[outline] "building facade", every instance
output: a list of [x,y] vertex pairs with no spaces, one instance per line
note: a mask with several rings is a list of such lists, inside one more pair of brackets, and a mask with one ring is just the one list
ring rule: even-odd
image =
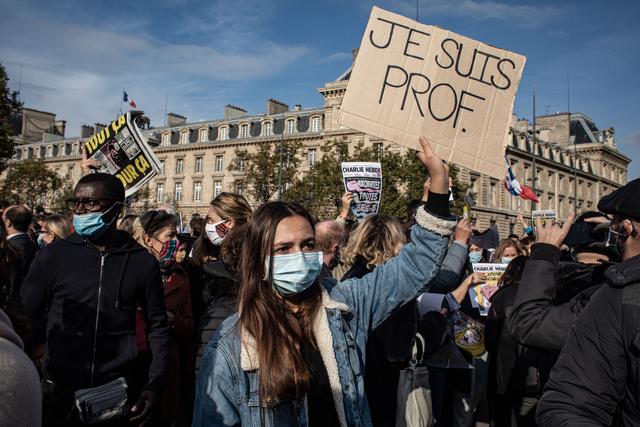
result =
[[[190,123],[185,117],[171,113],[167,115],[167,125],[142,131],[162,163],[162,170],[148,185],[148,200],[138,200],[138,205],[155,206],[166,203],[175,204],[186,218],[195,212],[205,215],[211,200],[222,191],[245,193],[244,164],[237,154],[239,150],[253,151],[262,144],[296,141],[302,144],[304,156],[302,174],[322,157],[321,146],[331,140],[347,141],[352,148],[363,142],[364,146],[378,145],[385,150],[404,151],[404,147],[339,126],[340,105],[346,89],[350,72],[347,72],[318,90],[325,100],[322,107],[314,108],[290,107],[280,101],[268,99],[264,115],[249,115],[242,107],[227,105],[222,119]],[[613,129],[599,130],[589,117],[581,113],[559,113],[536,118],[535,135],[532,124],[525,120],[513,118],[510,142],[506,150],[506,157],[519,181],[531,187],[535,187],[540,202],[534,209],[554,209],[562,219],[574,210],[581,212],[596,209],[598,199],[627,182],[627,169],[630,159],[617,149]],[[60,175],[74,182],[80,178],[81,143],[102,129],[104,125],[82,126],[80,138],[64,138],[64,122],[56,121],[53,114],[24,109],[22,124],[36,122],[38,126],[25,129],[16,139],[15,161],[26,159],[41,159]],[[532,209],[531,203],[513,197],[504,189],[504,182],[463,168],[458,177],[471,185],[475,201],[472,213],[480,230],[496,224],[502,234],[523,232],[516,220],[518,212],[527,217]],[[47,129],[39,134],[34,129]]]

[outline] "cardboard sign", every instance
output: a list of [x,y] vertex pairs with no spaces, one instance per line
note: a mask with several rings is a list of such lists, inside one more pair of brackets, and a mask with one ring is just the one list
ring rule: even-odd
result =
[[120,179],[125,189],[126,198],[136,192],[159,172],[159,161],[145,140],[130,113],[126,113],[115,120],[99,133],[84,141],[83,143],[87,158],[92,158],[98,161],[100,167],[97,171],[114,175]]
[[486,316],[488,315],[491,305],[490,298],[498,289],[498,282],[509,264],[476,263],[472,265],[474,273],[484,273],[487,277],[487,281],[474,287],[469,289],[472,305],[473,306],[479,309],[481,315]]
[[426,136],[431,142],[435,152],[443,159],[499,179],[504,175],[503,155],[508,141],[514,98],[526,60],[524,56],[488,45],[452,32],[434,26],[424,25],[402,16],[374,7],[364,34],[341,107],[341,125],[418,150],[420,136]]
[[555,210],[533,210],[532,213],[532,227],[539,225],[545,226],[546,222],[549,221],[555,222],[557,218],[557,214]]
[[345,191],[353,193],[354,198],[351,207],[352,213],[358,220],[368,215],[377,213],[379,208],[381,199],[382,179],[381,164],[377,162],[342,162],[341,166]]

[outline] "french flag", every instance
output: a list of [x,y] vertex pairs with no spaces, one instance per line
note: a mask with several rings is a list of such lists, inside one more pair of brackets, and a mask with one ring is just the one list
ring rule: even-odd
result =
[[123,91],[123,102],[128,103],[128,105],[132,108],[136,108],[137,106],[137,105],[134,100],[130,98],[126,92],[127,91]]
[[539,201],[532,189],[525,185],[521,185],[516,178],[512,170],[511,166],[508,166],[507,173],[505,181],[505,187],[509,192],[513,196],[520,197],[526,200],[530,200],[535,203],[539,203]]

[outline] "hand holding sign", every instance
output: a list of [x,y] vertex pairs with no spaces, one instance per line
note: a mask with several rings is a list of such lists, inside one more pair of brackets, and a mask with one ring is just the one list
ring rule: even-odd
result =
[[431,180],[430,190],[432,193],[447,194],[449,186],[448,172],[448,168],[439,156],[436,155],[427,138],[423,137],[419,139],[421,151],[418,151],[417,156],[426,168]]
[[543,225],[538,225],[536,228],[536,243],[546,243],[560,248],[569,232],[575,216],[573,213],[570,213],[562,227],[550,221]]
[[93,172],[99,170],[100,166],[99,162],[93,158],[87,159],[87,155],[86,150],[84,145],[81,145],[82,153],[81,169],[83,173],[83,175],[87,175]]

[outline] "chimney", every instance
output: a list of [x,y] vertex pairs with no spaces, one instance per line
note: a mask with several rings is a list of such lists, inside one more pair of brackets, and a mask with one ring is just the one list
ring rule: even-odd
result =
[[266,113],[268,115],[273,115],[283,113],[289,110],[289,106],[286,104],[273,98],[271,98],[267,100]]
[[235,119],[243,117],[247,115],[247,110],[239,106],[229,104],[225,106],[224,111],[224,120],[226,121]]
[[187,121],[186,117],[179,115],[175,113],[172,112],[167,114],[166,118],[166,122],[168,127],[173,127],[185,124]]
[[294,111],[301,111],[302,109],[302,105],[300,104],[296,104],[294,107]]
[[88,125],[82,125],[81,128],[80,133],[80,137],[83,138],[89,138],[94,135],[94,129],[92,126]]
[[100,133],[106,126],[105,124],[97,123],[95,123],[94,126],[94,135],[96,135]]
[[59,135],[61,135],[63,138],[65,135],[66,125],[66,121],[64,120],[59,120],[55,122],[55,127]]

